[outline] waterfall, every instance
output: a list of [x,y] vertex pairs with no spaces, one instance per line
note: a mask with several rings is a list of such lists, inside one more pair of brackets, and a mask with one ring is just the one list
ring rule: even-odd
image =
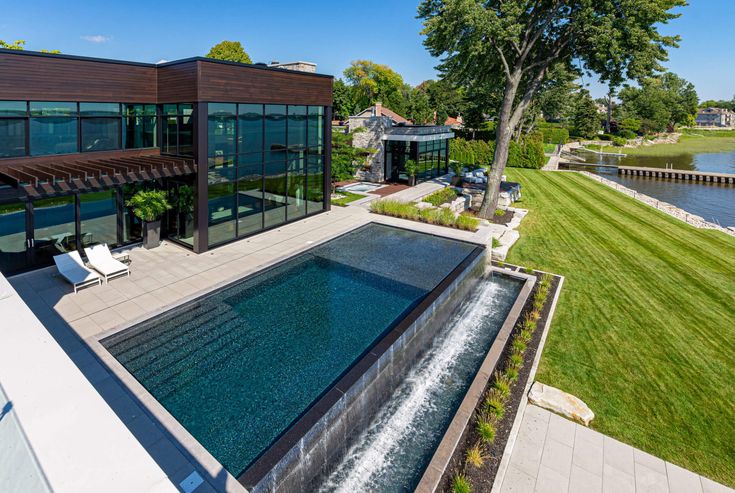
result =
[[[376,417],[350,448],[342,461],[322,485],[320,491],[346,493],[373,491],[384,491],[391,488],[380,481],[397,477],[395,469],[399,467],[424,470],[425,461],[406,463],[406,441],[428,433],[443,434],[444,430],[428,430],[431,426],[431,416],[442,403],[442,396],[459,386],[453,371],[463,364],[462,355],[478,342],[484,331],[496,331],[500,327],[490,327],[484,322],[496,311],[501,311],[496,300],[504,288],[490,279],[483,279],[478,285],[471,298],[462,305],[433,343],[432,347],[411,370],[389,401],[381,408]],[[432,454],[435,447],[431,446],[427,453]],[[443,410],[445,415],[454,410]],[[403,485],[398,491],[411,486]],[[435,426],[444,425],[443,421]]]

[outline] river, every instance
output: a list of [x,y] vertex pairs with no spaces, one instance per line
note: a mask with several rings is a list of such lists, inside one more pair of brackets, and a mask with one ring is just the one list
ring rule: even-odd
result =
[[[578,167],[591,171],[639,192],[676,206],[686,211],[723,226],[735,226],[735,185],[682,181],[618,175],[616,169],[608,168]],[[674,156],[632,156],[620,157],[600,155],[582,151],[578,154],[589,163],[612,165],[660,168],[672,168],[685,170],[706,171],[735,174],[735,151],[716,153],[686,154]]]

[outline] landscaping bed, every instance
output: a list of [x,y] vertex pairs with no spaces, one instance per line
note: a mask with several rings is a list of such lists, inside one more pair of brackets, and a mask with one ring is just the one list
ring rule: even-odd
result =
[[479,219],[466,214],[467,213],[456,214],[448,208],[441,207],[437,208],[422,209],[417,207],[415,203],[406,203],[390,199],[374,200],[370,205],[370,210],[374,213],[431,224],[450,227],[462,230],[477,231],[480,223]]
[[331,204],[336,206],[345,207],[350,203],[362,199],[366,197],[366,195],[345,191],[340,191],[333,195],[331,199]]
[[[533,363],[543,335],[544,328],[550,316],[555,295],[560,285],[561,277],[532,271],[522,271],[537,276],[538,281],[529,297],[498,361],[495,372],[489,381],[468,425],[459,441],[440,483],[439,491],[452,491],[456,493],[479,492],[490,492],[492,487],[522,399],[529,379]],[[501,262],[492,262],[497,267],[507,266]],[[539,306],[541,298],[544,302]],[[513,270],[520,269],[512,266]]]

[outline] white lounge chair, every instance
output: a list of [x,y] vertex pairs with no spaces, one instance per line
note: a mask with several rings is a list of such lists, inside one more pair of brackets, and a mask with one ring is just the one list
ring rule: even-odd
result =
[[85,266],[77,250],[54,256],[53,258],[59,272],[65,279],[73,285],[75,294],[79,288],[94,284],[101,284],[101,279],[99,275]]
[[113,257],[109,249],[106,244],[99,244],[85,249],[84,250],[90,265],[104,277],[106,284],[112,278],[125,275],[130,275],[130,271],[128,266]]

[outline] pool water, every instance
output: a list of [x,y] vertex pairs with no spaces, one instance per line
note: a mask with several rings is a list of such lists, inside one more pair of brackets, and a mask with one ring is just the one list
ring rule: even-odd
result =
[[472,244],[376,224],[370,224],[310,250],[275,267],[203,297],[102,341],[110,352],[231,474],[238,476],[281,435],[385,333],[391,329],[470,254],[478,247]]
[[382,187],[384,185],[365,182],[359,182],[361,183],[356,183],[348,185],[341,187],[341,190],[352,192],[359,192],[368,193]]

